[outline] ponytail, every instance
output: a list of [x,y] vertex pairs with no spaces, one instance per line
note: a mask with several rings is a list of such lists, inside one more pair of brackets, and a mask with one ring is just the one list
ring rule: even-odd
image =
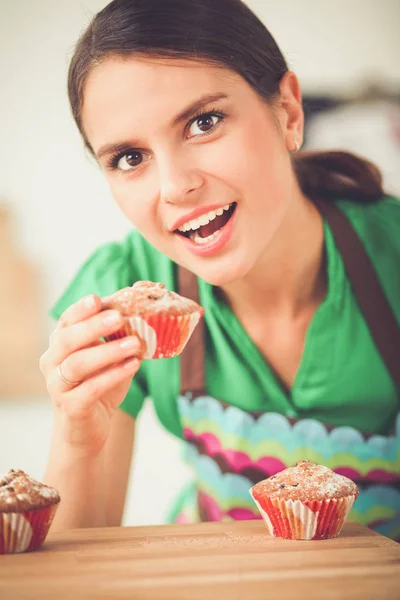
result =
[[330,199],[345,198],[366,204],[377,202],[385,193],[382,187],[382,176],[378,167],[369,161],[351,153],[342,151],[305,151],[293,156],[294,169],[302,192],[311,198],[316,197]]

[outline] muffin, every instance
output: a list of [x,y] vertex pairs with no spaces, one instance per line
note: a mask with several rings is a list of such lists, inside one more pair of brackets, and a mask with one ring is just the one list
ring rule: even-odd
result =
[[33,479],[23,471],[10,469],[6,474],[0,476],[0,554],[28,552],[38,549],[44,541],[47,535],[60,501],[60,496],[56,490]]
[[251,488],[250,492],[264,520],[270,535],[281,538],[303,540],[315,540],[332,538],[338,535],[351,508],[358,495],[358,489],[355,483],[348,478],[335,473],[327,467],[305,460],[297,463],[294,467],[288,468],[258,483]]
[[102,309],[118,309],[124,318],[124,325],[122,329],[106,337],[106,341],[121,338],[128,335],[137,335],[142,343],[139,358],[146,359],[169,358],[180,354],[184,348],[195,328],[204,313],[204,309],[195,302],[167,289],[165,285],[148,281],[138,281],[131,287],[124,288],[107,297],[102,298]]

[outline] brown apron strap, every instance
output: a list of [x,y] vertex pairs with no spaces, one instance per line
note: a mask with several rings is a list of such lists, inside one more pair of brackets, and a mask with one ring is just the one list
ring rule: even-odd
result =
[[[333,202],[314,199],[314,202],[330,227],[341,256],[354,293],[368,326],[377,348],[399,392],[400,390],[400,329],[389,303],[384,293],[372,263],[359,238],[348,219]],[[181,394],[187,391],[200,392],[205,391],[205,346],[204,337],[205,333],[204,318],[194,330],[191,338],[181,356]],[[178,267],[178,291],[183,295],[199,302],[197,277],[182,267]]]
[[400,328],[398,324],[380,283],[374,267],[360,239],[347,218],[339,208],[332,202],[313,199],[321,214],[327,221],[332,231],[337,246],[340,252],[352,288],[376,346],[399,392],[400,390]]
[[[188,391],[202,394],[205,390],[205,337],[204,316],[199,322],[180,357],[181,382],[180,389],[182,394]],[[182,295],[200,303],[199,298],[198,282],[196,275],[182,267],[178,266],[178,292]]]

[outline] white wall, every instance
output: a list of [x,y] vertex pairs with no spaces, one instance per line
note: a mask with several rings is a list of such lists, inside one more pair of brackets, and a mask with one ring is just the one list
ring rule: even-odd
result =
[[[106,0],[0,0],[0,201],[12,203],[16,216],[15,227],[21,249],[42,268],[45,285],[44,310],[55,300],[79,264],[95,245],[111,239],[120,238],[130,227],[114,206],[107,186],[96,166],[88,159],[69,113],[66,92],[66,72],[73,45],[91,15],[107,4]],[[400,87],[400,37],[397,32],[400,19],[400,3],[396,0],[253,0],[248,3],[266,22],[308,92],[351,92],[367,77],[380,77],[393,86]],[[178,443],[161,430],[149,406],[140,420],[137,457],[125,523],[142,523],[161,522],[168,502],[188,476],[178,460]],[[51,423],[51,411],[49,401],[22,400],[18,402],[0,401],[0,472],[11,467],[23,467],[39,479],[42,475],[46,459]],[[157,482],[162,485],[163,495],[155,494]]]
[[337,92],[350,93],[357,89],[364,80],[371,78],[385,81],[398,91],[400,79],[399,63],[400,53],[399,25],[400,21],[400,2],[396,0],[252,0],[248,2],[272,33],[286,57],[290,66],[299,76],[303,87],[312,93]]

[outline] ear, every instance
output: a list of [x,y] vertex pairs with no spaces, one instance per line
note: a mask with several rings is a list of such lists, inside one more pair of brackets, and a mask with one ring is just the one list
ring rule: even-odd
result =
[[297,77],[293,72],[289,71],[285,73],[280,82],[280,96],[278,100],[278,110],[281,127],[287,149],[292,152],[296,152],[300,149],[303,140],[304,118],[300,85]]

